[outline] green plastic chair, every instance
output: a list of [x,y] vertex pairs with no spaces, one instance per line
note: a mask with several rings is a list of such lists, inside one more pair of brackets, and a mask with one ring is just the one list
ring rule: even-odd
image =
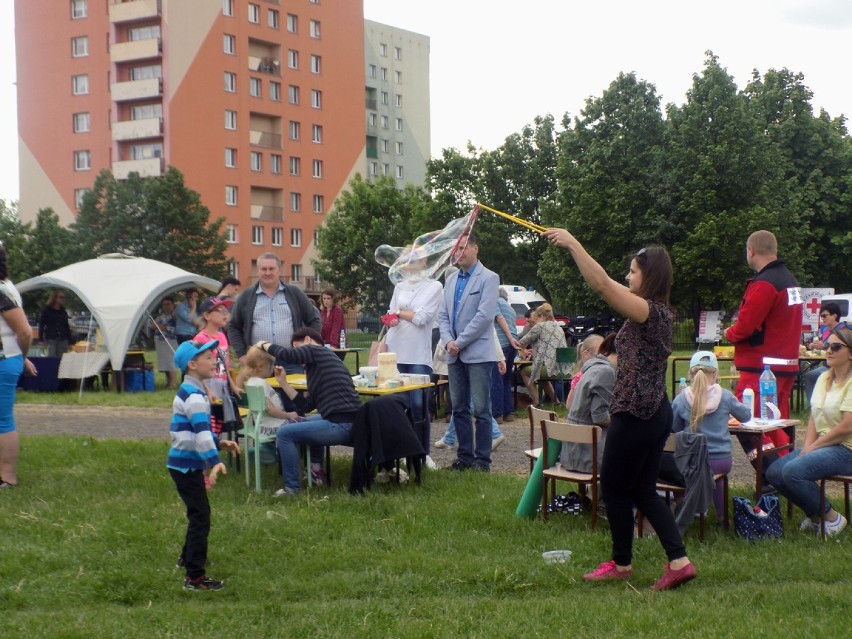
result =
[[[550,374],[546,377],[540,377],[537,383],[539,394],[539,406],[543,405],[543,398],[545,394],[543,391],[543,383],[548,382],[562,382],[563,391],[567,398],[567,392],[565,389],[565,381],[570,380],[573,375],[577,359],[577,350],[573,347],[561,347],[556,349],[556,360],[558,372],[555,374]],[[563,372],[564,368],[568,372]]]
[[248,411],[243,420],[243,429],[241,433],[244,439],[245,453],[246,481],[247,487],[251,487],[250,459],[249,458],[250,450],[249,439],[254,442],[254,462],[256,491],[260,493],[262,489],[261,480],[261,444],[275,441],[275,435],[260,434],[258,426],[262,423],[266,410],[266,398],[262,386],[245,384],[244,393],[247,400]]

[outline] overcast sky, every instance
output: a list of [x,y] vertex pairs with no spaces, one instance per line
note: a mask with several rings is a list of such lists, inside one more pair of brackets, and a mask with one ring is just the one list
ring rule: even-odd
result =
[[[813,107],[826,109],[831,116],[852,116],[852,85],[849,66],[852,59],[852,0],[721,0],[711,3],[676,0],[610,0],[604,3],[557,0],[364,0],[364,14],[369,19],[424,34],[431,38],[431,108],[433,156],[446,147],[465,148],[468,140],[478,147],[491,149],[539,115],[551,113],[559,120],[564,113],[578,115],[588,97],[598,97],[622,70],[654,84],[664,103],[683,103],[694,73],[702,72],[706,50],[712,50],[742,89],[750,79],[752,71],[785,68],[802,73],[814,94]],[[0,148],[5,150],[0,177],[0,199],[17,200],[18,190],[13,1],[0,0],[0,129]]]

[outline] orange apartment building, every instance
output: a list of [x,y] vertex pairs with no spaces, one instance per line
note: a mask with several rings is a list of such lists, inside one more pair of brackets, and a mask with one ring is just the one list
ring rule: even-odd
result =
[[285,261],[281,272],[310,291],[316,288],[311,265],[316,228],[353,175],[365,169],[364,21],[362,0],[66,0],[62,2],[15,1],[21,189],[18,211],[24,221],[34,220],[39,208],[52,207],[64,225],[73,221],[81,197],[104,167],[120,178],[134,171],[143,176],[160,176],[170,164],[183,172],[187,186],[199,192],[213,219],[226,217],[233,274],[248,284],[254,277],[254,259],[263,251],[273,251]]

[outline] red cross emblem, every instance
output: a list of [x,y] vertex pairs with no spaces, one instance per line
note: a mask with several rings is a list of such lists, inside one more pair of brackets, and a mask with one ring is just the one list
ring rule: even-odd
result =
[[805,306],[806,308],[811,314],[816,315],[818,314],[821,305],[820,298],[816,297],[812,297]]

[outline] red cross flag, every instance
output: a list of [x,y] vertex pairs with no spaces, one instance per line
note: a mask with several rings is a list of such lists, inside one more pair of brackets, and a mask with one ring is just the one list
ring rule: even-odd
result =
[[803,330],[817,330],[819,322],[819,311],[822,298],[834,294],[834,288],[801,288],[801,293],[803,305]]

